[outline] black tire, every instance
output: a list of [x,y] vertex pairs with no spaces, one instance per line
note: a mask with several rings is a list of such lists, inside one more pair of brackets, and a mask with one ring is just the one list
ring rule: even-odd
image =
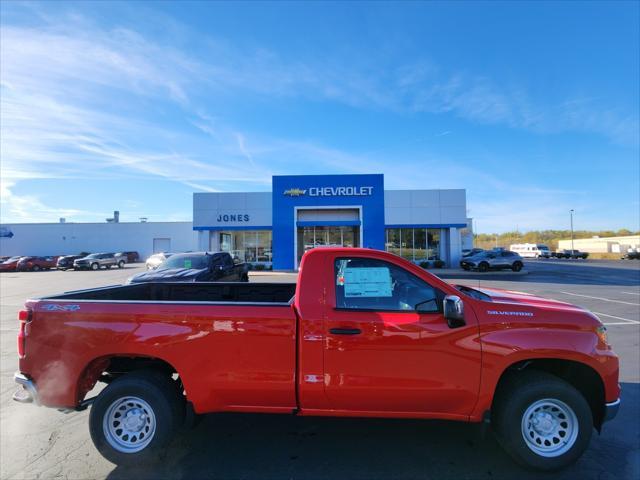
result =
[[517,261],[513,263],[511,269],[515,272],[519,272],[521,269],[522,271],[523,266],[522,262],[518,261]]
[[478,266],[478,270],[481,272],[487,272],[489,269],[489,264],[485,262],[481,262]]
[[[541,471],[554,471],[568,466],[576,461],[588,447],[593,429],[593,419],[591,410],[587,401],[580,392],[571,385],[556,376],[544,372],[532,370],[515,373],[501,385],[493,405],[492,421],[498,441],[504,449],[516,462],[529,469]],[[558,401],[568,407],[575,416],[577,424],[577,434],[570,448],[563,452],[558,452],[556,456],[544,456],[535,452],[527,443],[523,429],[523,417],[534,403],[543,400]],[[548,448],[554,448],[557,439],[558,449],[562,447],[559,435],[550,439]]]
[[100,265],[98,263],[94,263],[92,265],[91,263],[90,269],[96,271],[94,270],[98,270],[100,269]]
[[119,269],[125,268],[124,267],[125,263],[126,262],[122,260],[120,261],[119,261],[117,265]]
[[[171,378],[159,372],[147,370],[135,371],[115,380],[104,389],[92,405],[89,418],[90,435],[96,448],[104,458],[117,465],[137,465],[157,461],[164,450],[172,440],[184,421],[185,406],[184,399],[179,392]],[[155,418],[155,431],[151,440],[143,449],[134,453],[129,453],[118,450],[109,442],[103,423],[105,416],[109,414],[110,407],[126,397],[134,397],[142,400],[149,405]]]
[[32,268],[32,271],[39,271],[41,269],[40,266],[36,265],[35,264]]
[[241,278],[241,282],[249,282],[249,277],[247,273],[243,273],[245,274],[242,274]]

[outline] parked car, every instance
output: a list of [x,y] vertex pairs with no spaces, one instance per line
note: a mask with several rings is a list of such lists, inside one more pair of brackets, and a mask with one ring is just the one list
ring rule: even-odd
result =
[[248,281],[249,266],[245,263],[236,264],[228,252],[209,253],[205,252],[174,254],[153,270],[137,274],[128,279],[126,283],[161,282],[200,282],[223,281]]
[[65,255],[58,258],[56,266],[58,270],[66,270],[74,268],[74,261],[77,259],[83,258],[87,255]]
[[8,256],[0,256],[0,263],[2,263],[12,257]]
[[469,257],[475,255],[484,251],[484,249],[480,248],[474,248],[470,249],[463,249],[462,252],[462,257],[464,258]]
[[552,255],[556,258],[577,259],[587,259],[589,254],[586,252],[581,252],[578,250],[562,249],[564,250],[558,250]]
[[[607,339],[606,329],[594,314],[569,304],[511,291],[453,286],[399,256],[380,251],[354,248],[315,248],[303,254],[297,283],[156,283],[117,286],[72,292],[28,301],[18,316],[19,371],[14,378],[19,385],[14,400],[74,411],[90,407],[89,428],[94,445],[105,458],[118,465],[138,465],[157,459],[184,423],[187,412],[255,412],[325,416],[363,416],[442,419],[491,424],[503,448],[516,460],[530,469],[549,471],[572,465],[587,448],[593,431],[615,416],[620,406],[619,361]],[[85,398],[99,381],[106,384],[95,397]]]
[[622,259],[640,259],[640,251],[636,251],[630,250],[625,255],[620,258]]
[[147,259],[145,263],[147,270],[152,270],[156,268],[163,262],[168,258],[173,255],[173,253],[165,252],[161,252],[152,255]]
[[19,256],[15,256],[9,258],[1,263],[0,264],[0,271],[16,271],[18,261],[23,257]]
[[521,256],[514,252],[503,250],[493,250],[479,253],[473,256],[461,259],[460,266],[465,270],[469,270],[476,269],[481,272],[485,272],[489,270],[510,269],[516,272],[520,271],[523,267],[523,260]]
[[30,256],[23,257],[17,262],[16,269],[18,271],[32,271],[49,270],[56,267],[57,259],[59,257],[50,257]]
[[126,262],[123,258],[116,258],[114,253],[95,253],[79,259],[74,260],[73,266],[75,270],[89,269],[94,270],[98,270],[102,267],[109,269],[115,265],[119,268],[123,268]]
[[128,251],[126,252],[120,252],[115,254],[116,256],[120,256],[125,258],[126,263],[135,263],[139,261],[139,253],[135,251]]

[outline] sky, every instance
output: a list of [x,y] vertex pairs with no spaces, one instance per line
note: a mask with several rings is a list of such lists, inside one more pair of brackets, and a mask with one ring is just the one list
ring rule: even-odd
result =
[[192,220],[192,193],[204,191],[270,191],[272,175],[384,173],[386,189],[466,188],[467,208],[477,233],[569,228],[569,210],[573,208],[575,229],[640,229],[640,2],[327,2],[94,2],[4,2],[0,8],[0,221],[8,222],[102,221],[119,209],[122,221]]

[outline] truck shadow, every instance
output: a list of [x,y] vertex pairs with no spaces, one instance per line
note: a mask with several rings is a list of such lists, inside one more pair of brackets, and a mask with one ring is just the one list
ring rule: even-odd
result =
[[[216,414],[206,416],[196,428],[176,438],[161,463],[133,468],[116,467],[107,478],[111,480],[122,479],[187,479],[192,480],[208,478],[233,479],[278,479],[285,478],[308,479],[462,479],[539,479],[542,475],[521,469],[503,452],[489,432],[484,439],[478,426],[452,422],[403,420],[319,418],[267,415]],[[576,464],[560,472],[544,475],[548,479],[599,478],[638,478],[638,459],[640,455],[637,420],[640,416],[640,383],[624,383],[623,388],[623,401],[617,418],[605,426],[602,437],[594,433],[589,449]]]

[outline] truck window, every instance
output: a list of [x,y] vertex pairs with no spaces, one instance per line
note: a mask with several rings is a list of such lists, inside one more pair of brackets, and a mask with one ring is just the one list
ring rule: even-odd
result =
[[334,267],[336,291],[336,308],[349,309],[384,311],[414,311],[419,307],[421,312],[440,312],[440,305],[438,292],[434,288],[404,269],[385,261],[374,259],[353,257],[336,259]]
[[221,256],[223,265],[227,267],[232,267],[234,264],[233,260],[229,254],[222,254]]

